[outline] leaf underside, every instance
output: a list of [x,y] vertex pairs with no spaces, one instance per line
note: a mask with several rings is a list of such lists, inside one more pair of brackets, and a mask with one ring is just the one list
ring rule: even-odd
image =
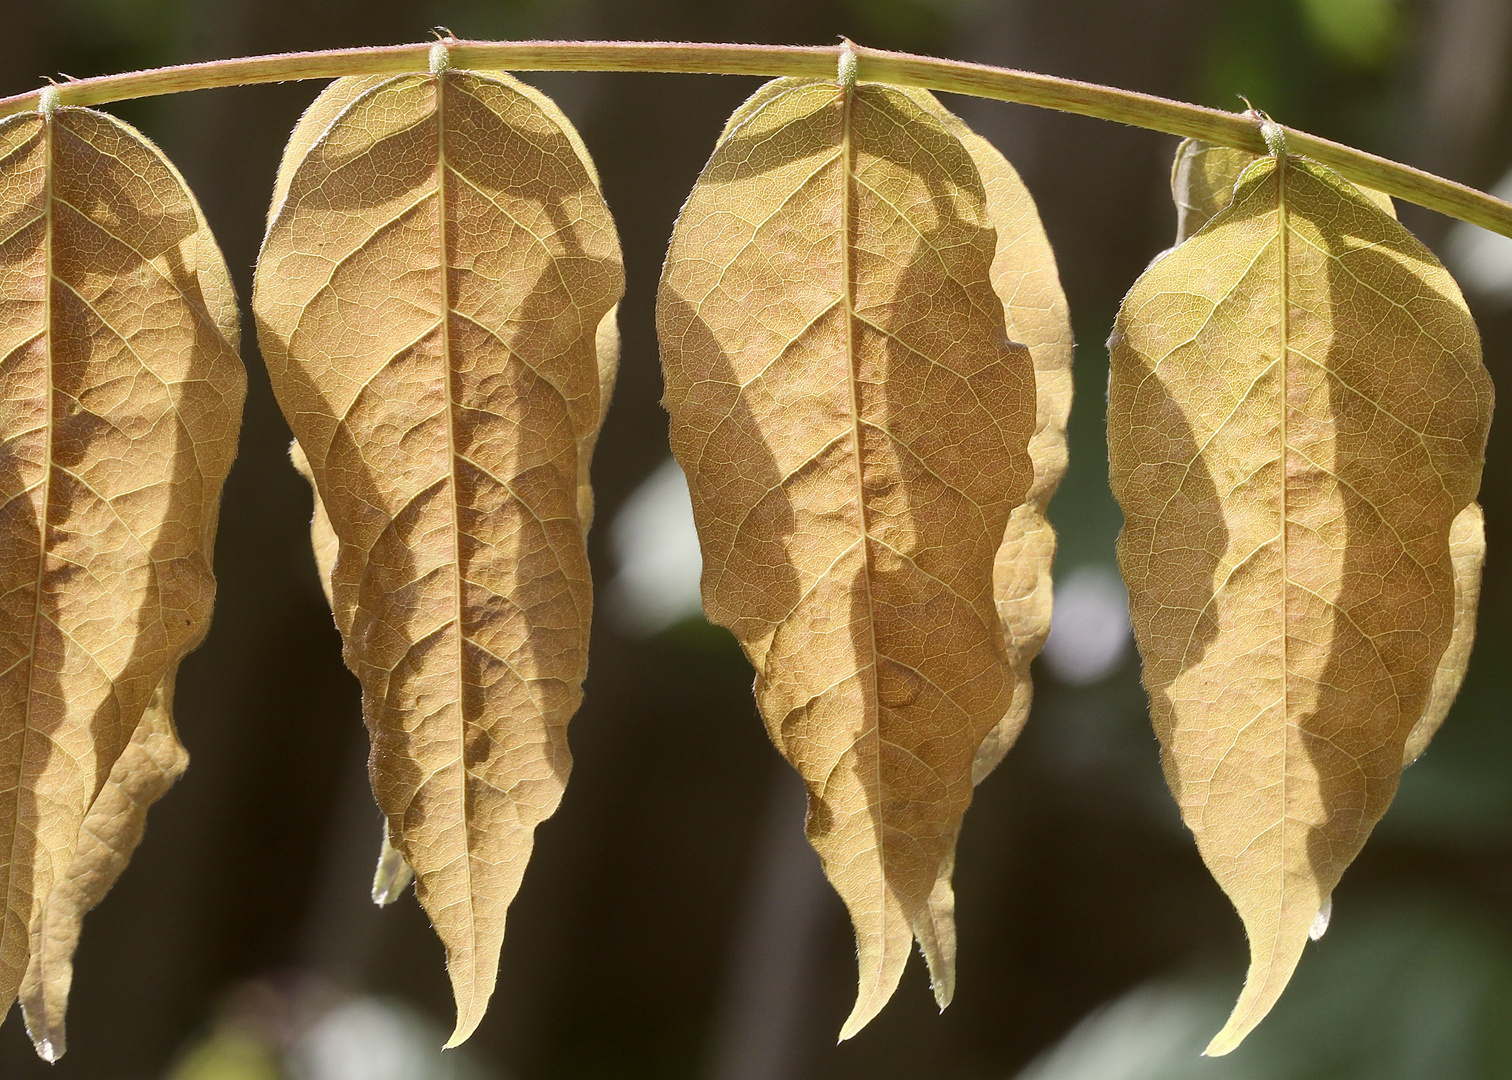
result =
[[1294,969],[1315,919],[1393,796],[1410,740],[1426,741],[1464,672],[1482,544],[1473,499],[1479,485],[1492,398],[1475,328],[1455,285],[1437,261],[1370,197],[1310,161],[1265,158],[1245,169],[1230,203],[1148,270],[1131,290],[1114,325],[1109,411],[1111,481],[1126,518],[1118,549],[1168,782],[1210,870],[1238,908],[1250,941],[1251,964],[1242,996],[1208,1054],[1232,1050],[1274,1004]]
[[[69,108],[0,121],[0,203],[6,215],[0,243],[0,794],[0,1009],[27,983],[26,1012],[40,1053],[51,1060],[63,1053],[63,1015],[80,919],[116,878],[139,839],[146,806],[183,766],[167,710],[174,670],[207,629],[214,587],[210,559],[221,487],[234,455],[245,379],[237,354],[236,307],[225,265],[195,202],[172,165],[139,132],[100,112]],[[163,776],[123,775],[146,739]],[[121,800],[122,789],[142,789],[142,804]]]
[[[658,321],[673,449],[688,478],[704,558],[703,595],[708,617],[733,629],[756,670],[756,696],[770,736],[807,783],[809,837],[856,927],[860,992],[840,1037],[853,1036],[891,997],[915,937],[925,950],[939,1001],[949,1001],[954,945],[949,879],[960,818],[970,800],[977,751],[1015,707],[1016,672],[995,605],[994,562],[1012,514],[1042,477],[1027,449],[1040,428],[1030,350],[1007,337],[1003,302],[993,288],[998,243],[982,173],[938,103],[922,92],[866,84],[847,92],[830,83],[778,79],[757,92],[732,118],[677,221],[658,297]],[[1029,305],[1063,312],[1050,263],[1022,271]],[[1024,197],[1017,228],[1040,259],[1038,222]],[[1030,331],[1053,350],[1067,337],[1051,316]],[[1045,499],[1057,473],[1052,434],[1042,447]],[[1056,428],[1057,406],[1045,405],[1046,429]]]
[[[613,307],[624,287],[615,231],[582,143],[553,104],[513,78],[452,70],[442,74],[339,80],[318,98],[292,135],[278,182],[253,294],[261,344],[276,394],[319,492],[314,541],[348,662],[362,683],[364,715],[372,738],[371,777],[393,849],[415,873],[417,894],[443,942],[458,1012],[452,1046],[474,1030],[493,990],[508,905],[519,887],[536,825],[557,807],[570,765],[565,729],[581,698],[592,598],[584,541],[586,463],[613,377]],[[400,865],[390,858],[384,898],[399,887]]]

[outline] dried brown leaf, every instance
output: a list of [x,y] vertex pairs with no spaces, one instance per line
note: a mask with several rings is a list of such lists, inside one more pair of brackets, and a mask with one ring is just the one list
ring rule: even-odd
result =
[[[290,453],[293,466],[311,484],[313,499],[311,530],[312,547],[321,584],[328,602],[334,606],[331,579],[335,564],[339,543],[319,494],[307,457],[297,441],[291,442]],[[385,827],[372,888],[373,901],[382,907],[397,900],[414,878],[412,869],[391,843]],[[600,425],[607,410],[617,369],[619,342],[616,304],[601,321],[595,336],[601,398]],[[579,515],[585,537],[593,515],[593,497],[589,476],[589,467],[599,428],[595,426],[579,440]]]
[[961,140],[919,94],[875,84],[846,91],[822,82],[779,80],[767,85],[733,117],[678,220],[662,281],[657,312],[673,450],[688,477],[704,558],[703,594],[708,617],[732,628],[756,669],[756,695],[770,735],[805,779],[809,794],[808,835],[851,914],[858,938],[860,990],[841,1038],[855,1034],[891,997],[915,936],[930,955],[937,997],[948,1000],[951,912],[936,883],[947,878],[960,819],[971,798],[973,758],[1013,705],[1015,680],[994,602],[993,565],[1011,515],[1035,482],[1027,447],[1036,430],[1034,373],[1028,349],[1009,340],[991,274],[997,246],[982,178]]
[[[311,530],[312,547],[320,580],[328,602],[334,607],[331,579],[335,564],[339,543],[321,499],[306,455],[295,439],[290,448],[291,461],[298,472],[311,484],[313,499]],[[397,900],[414,878],[412,869],[391,843],[385,827],[372,888],[373,901],[382,907]],[[601,321],[595,336],[601,399],[600,424],[607,410],[617,369],[619,342],[616,304]],[[593,512],[593,496],[589,476],[589,467],[599,428],[595,426],[579,440],[579,515],[585,537],[591,523]]]
[[1119,549],[1167,778],[1207,865],[1238,908],[1249,937],[1252,962],[1240,1003],[1207,1052],[1225,1054],[1264,1016],[1284,988],[1320,911],[1395,792],[1410,731],[1427,712],[1439,665],[1458,621],[1452,526],[1478,489],[1492,396],[1474,325],[1452,280],[1427,250],[1355,188],[1310,161],[1266,159],[1245,170],[1231,205],[1145,273],[1126,298],[1113,334],[1109,418],[1112,483],[1127,518]]
[[1014,703],[1003,720],[980,748],[974,766],[974,782],[979,783],[1001,760],[1016,739],[1028,716],[1032,690],[1028,667],[1043,646],[1050,630],[1053,594],[1051,575],[1057,540],[1045,514],[1067,467],[1066,431],[1072,399],[1072,332],[1054,255],[1029,192],[1002,153],[951,115],[945,113],[980,172],[987,194],[987,216],[997,232],[997,248],[991,270],[992,285],[1003,302],[1007,335],[1028,348],[1033,362],[1036,390],[1036,428],[1028,448],[1035,476],[1022,504],[1014,509],[994,565],[995,598],[1015,673]]
[[126,749],[112,767],[108,781],[91,806],[79,833],[79,840],[66,874],[54,883],[43,917],[33,931],[30,962],[19,993],[27,1030],[42,1059],[55,1062],[66,1050],[65,1014],[73,977],[73,961],[85,914],[100,902],[122,873],[143,838],[148,808],[166,793],[188,765],[188,754],[178,741],[172,721],[173,682],[176,673],[170,672],[151,698]]
[[371,776],[393,846],[417,874],[417,895],[444,942],[458,1013],[453,1045],[476,1028],[494,985],[507,908],[525,871],[535,826],[555,809],[570,765],[564,731],[581,698],[591,604],[579,487],[609,378],[600,371],[597,337],[624,285],[613,226],[582,144],[556,106],[512,77],[452,72],[336,82],[315,104],[290,141],[257,274],[254,307],[275,392],[305,455],[339,549],[329,572],[333,608],[349,665],[359,676],[372,743]]
[[[1463,680],[1475,636],[1475,619],[1481,572],[1485,554],[1484,521],[1479,505],[1471,504],[1455,520],[1450,539],[1455,578],[1456,614],[1451,641],[1442,658],[1428,704],[1405,748],[1404,766],[1419,757],[1447,714]],[[1178,244],[1231,203],[1235,187],[1243,170],[1259,159],[1257,155],[1188,138],[1178,148],[1172,171],[1172,190],[1178,213]],[[1396,217],[1395,205],[1389,195],[1355,184],[1357,190],[1391,217]]]
[[236,352],[236,309],[223,260],[184,181],[159,151],[134,130],[103,113],[68,108],[0,121],[0,206],[6,216],[0,246],[0,655],[0,842],[0,1002],[15,996],[56,885],[69,891],[82,826],[113,771],[137,731],[151,698],[207,629],[214,587],[210,562],[220,489],[234,456],[245,377]]

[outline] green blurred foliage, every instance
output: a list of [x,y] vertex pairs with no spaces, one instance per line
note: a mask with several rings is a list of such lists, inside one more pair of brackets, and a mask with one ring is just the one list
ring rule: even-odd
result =
[[1410,39],[1410,16],[1396,0],[1229,0],[1215,10],[1208,45],[1201,55],[1193,99],[1223,109],[1243,108],[1242,98],[1281,122],[1341,140],[1379,144],[1393,140],[1406,109],[1405,89],[1396,75]]
[[1315,947],[1274,1012],[1237,1052],[1219,1059],[1202,1059],[1200,1050],[1226,1017],[1236,988],[1205,973],[1170,976],[1143,984],[1095,1012],[1017,1078],[1025,1080],[1485,1080],[1512,1075],[1512,945],[1502,919],[1428,893],[1397,893],[1374,899],[1361,909],[1335,911],[1335,925]]
[[253,1031],[229,1025],[218,1028],[205,1038],[190,1045],[179,1064],[171,1070],[165,1080],[287,1080],[276,1048]]
[[1404,13],[1400,0],[1301,0],[1302,15],[1309,34],[1318,45],[1343,61],[1360,68],[1375,69],[1384,66],[1395,54],[1405,36]]

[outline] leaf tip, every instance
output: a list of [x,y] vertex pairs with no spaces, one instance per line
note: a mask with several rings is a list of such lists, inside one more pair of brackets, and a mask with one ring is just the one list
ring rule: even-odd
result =
[[[869,972],[863,969],[856,1002],[841,1029],[838,1041],[845,1042],[861,1032],[892,998],[901,976],[902,964],[887,965],[891,970],[874,970]],[[907,956],[906,943],[903,955]]]
[[1270,1012],[1284,991],[1300,958],[1306,939],[1302,932],[1305,927],[1317,928],[1319,918],[1325,922],[1332,905],[1325,900],[1306,922],[1297,923],[1281,938],[1280,949],[1269,947],[1257,955],[1255,945],[1256,935],[1251,932],[1251,961],[1244,987],[1227,1022],[1203,1051],[1204,1056],[1215,1057],[1226,1055],[1239,1046]]
[[1226,1055],[1238,1047],[1248,1033],[1249,1028],[1236,1025],[1232,1019],[1227,1026],[1214,1037],[1203,1051],[1201,1056],[1208,1057],[1220,1057]]
[[932,980],[932,990],[938,1008],[941,1013],[952,1003],[955,987],[953,974],[949,980]]
[[954,919],[954,896],[948,873],[939,880],[922,915],[914,920],[913,931],[928,968],[933,996],[941,1013],[952,1002],[955,989],[956,937]]
[[22,1002],[23,1014],[28,1034],[38,1057],[49,1064],[53,1064],[63,1057],[66,1051],[66,1041],[61,1016],[56,1023],[48,1022],[43,1010],[35,1007],[23,997]]
[[481,1021],[485,1009],[479,1008],[463,1008],[460,999],[457,1003],[458,1011],[455,1028],[441,1049],[446,1050],[455,1049],[468,1040],[474,1032]]
[[1202,1057],[1220,1057],[1228,1054],[1238,1047],[1267,1014],[1274,999],[1261,1007],[1255,996],[1251,994],[1247,985],[1225,1025],[1212,1039],[1204,1050]]
[[1316,941],[1323,937],[1330,924],[1332,909],[1332,898],[1330,896],[1323,901],[1309,928],[1309,940]]
[[371,889],[372,900],[378,906],[383,907],[399,899],[414,878],[413,870],[403,856],[391,843],[385,829],[382,846]]
[[895,911],[880,924],[864,919],[856,921],[858,956],[858,990],[855,1005],[841,1029],[839,1041],[843,1042],[855,1036],[886,1006],[896,991],[915,940],[915,933],[902,913]]
[[869,977],[863,973],[856,1001],[851,1012],[842,1026],[837,1041],[843,1043],[860,1033],[876,1016],[891,998],[897,979],[890,985],[884,985],[883,980],[875,976]]
[[502,940],[502,926],[499,935],[491,947],[475,941],[461,948],[447,944],[447,967],[456,1013],[455,1027],[442,1049],[455,1049],[471,1037],[486,1015],[496,983],[498,950]]
[[[66,1052],[65,1018],[62,1010],[66,1007],[68,984],[71,980],[71,963],[65,959],[62,971],[45,971],[34,957],[19,995],[24,1025],[37,1055],[48,1064],[56,1063]],[[56,1010],[51,1007],[55,1004],[60,1007]],[[53,996],[61,991],[60,997]]]
[[862,1004],[859,1000],[842,1027],[837,1040],[837,1044],[845,1042],[857,1035],[870,1021],[879,1009],[863,1009]]

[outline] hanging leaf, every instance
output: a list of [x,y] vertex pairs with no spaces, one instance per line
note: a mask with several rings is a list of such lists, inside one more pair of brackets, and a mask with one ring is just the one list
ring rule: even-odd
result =
[[1310,161],[1265,158],[1244,171],[1231,205],[1145,273],[1125,300],[1113,334],[1109,416],[1111,479],[1127,521],[1118,546],[1167,778],[1207,865],[1240,911],[1253,957],[1240,1003],[1207,1052],[1228,1053],[1271,1008],[1291,975],[1315,920],[1395,792],[1409,734],[1424,716],[1461,608],[1469,604],[1468,574],[1455,574],[1475,540],[1454,526],[1479,487],[1492,396],[1473,323],[1453,282],[1429,252],[1360,191]]
[[[291,461],[298,472],[311,484],[313,499],[311,541],[319,578],[328,603],[334,605],[331,580],[339,543],[319,494],[308,459],[296,440],[290,447]],[[413,870],[390,841],[385,826],[372,888],[374,903],[383,906],[396,901],[413,880]],[[601,396],[600,425],[606,412],[616,373],[619,348],[616,304],[604,317],[595,335]],[[593,498],[588,471],[598,431],[596,427],[579,439],[579,514],[585,538],[592,518]]]
[[[1420,756],[1448,711],[1462,684],[1473,645],[1480,579],[1485,555],[1484,518],[1480,506],[1471,503],[1456,517],[1450,535],[1455,588],[1455,620],[1450,643],[1440,661],[1428,705],[1405,747],[1404,766]],[[1178,211],[1178,244],[1231,203],[1235,186],[1244,169],[1259,159],[1258,155],[1187,139],[1178,148],[1172,172],[1172,192]],[[1394,219],[1396,215],[1393,200],[1383,193],[1354,185],[1357,191]],[[1320,937],[1323,929],[1318,929],[1312,936]],[[1327,918],[1318,925],[1326,929]]]
[[466,1038],[480,1021],[495,982],[507,907],[520,885],[536,825],[556,808],[570,764],[564,731],[581,698],[592,602],[579,489],[611,374],[600,374],[595,338],[624,285],[614,228],[581,141],[554,104],[513,78],[449,70],[440,74],[340,80],[317,100],[290,140],[256,277],[254,307],[275,393],[305,455],[338,549],[328,575],[347,662],[362,682],[365,718],[373,740],[371,776],[393,848],[416,873],[417,893],[445,947],[459,1018],[449,1046]]
[[952,934],[947,906],[929,902],[948,873],[978,749],[1014,706],[1015,680],[994,601],[993,566],[1013,509],[1023,503],[1036,477],[1027,449],[1036,428],[1034,373],[1028,349],[1009,340],[991,274],[997,244],[979,169],[930,98],[885,86],[778,80],[765,86],[733,117],[679,218],[660,287],[658,318],[673,450],[688,477],[704,559],[703,592],[708,617],[732,628],[756,669],[756,695],[771,737],[804,777],[809,793],[808,835],[856,925],[860,994],[840,1037],[857,1033],[894,991],[915,936],[926,951],[938,1001],[949,1001]]
[[[100,112],[63,108],[0,121],[0,205],[6,217],[0,247],[0,700],[0,902],[0,1003],[13,999],[34,952],[60,924],[76,936],[77,921],[119,872],[141,827],[104,788],[109,781],[152,787],[156,780],[115,773],[156,692],[208,627],[214,584],[210,563],[220,490],[234,455],[245,379],[237,354],[236,306],[222,258],[183,180],[161,153],[134,130]],[[58,980],[44,1028],[59,1036],[43,1056],[60,1055],[67,956],[38,960],[41,978]],[[86,817],[112,851],[77,855]]]

